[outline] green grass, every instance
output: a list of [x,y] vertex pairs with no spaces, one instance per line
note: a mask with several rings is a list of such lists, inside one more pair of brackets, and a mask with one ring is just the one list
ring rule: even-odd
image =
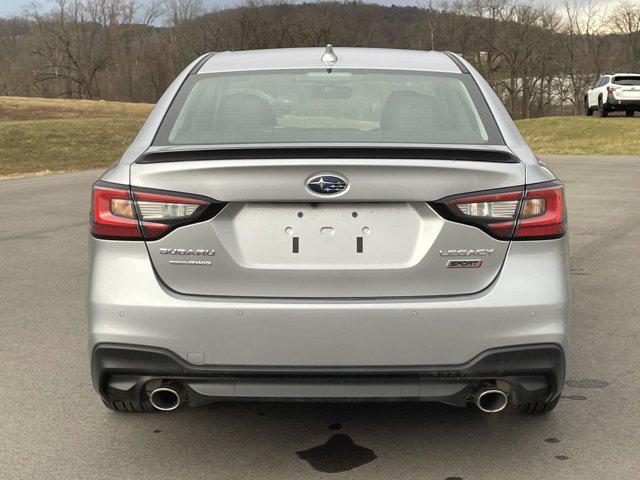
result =
[[103,101],[56,99],[29,97],[18,97],[0,96],[0,121],[11,121],[30,120],[53,119],[123,117],[145,118],[153,106],[150,104]]
[[536,154],[588,154],[611,155],[640,155],[640,113],[634,117],[616,117],[600,118],[596,116],[592,117],[548,117],[520,120],[516,122],[518,128]]
[[63,120],[57,119],[0,122],[0,177],[21,174],[36,173],[46,171],[71,171],[105,167],[115,162],[124,151],[136,134],[143,120],[136,118],[84,118]]

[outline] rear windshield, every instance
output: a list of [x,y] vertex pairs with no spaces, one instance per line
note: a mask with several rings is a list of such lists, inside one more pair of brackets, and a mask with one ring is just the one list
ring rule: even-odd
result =
[[389,71],[315,71],[270,71],[193,75],[187,80],[167,113],[156,138],[154,145],[307,143],[320,144],[353,143],[497,144],[502,142],[492,117],[474,81],[469,75]]
[[640,86],[640,76],[616,76],[618,77],[614,77],[614,79],[612,83],[619,85],[638,86]]

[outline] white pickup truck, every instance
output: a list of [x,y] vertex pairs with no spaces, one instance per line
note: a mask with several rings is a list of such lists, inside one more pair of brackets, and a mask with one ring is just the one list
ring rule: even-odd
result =
[[601,117],[606,117],[609,112],[620,111],[625,111],[626,115],[630,117],[634,115],[635,111],[640,111],[640,74],[636,74],[619,73],[617,74],[609,74],[601,76],[592,88],[585,93],[584,102],[585,115],[589,116],[593,115],[594,110],[598,111]]

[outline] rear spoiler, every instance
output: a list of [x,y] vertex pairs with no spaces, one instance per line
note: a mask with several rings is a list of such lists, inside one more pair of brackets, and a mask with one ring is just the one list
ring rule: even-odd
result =
[[465,148],[396,147],[282,147],[270,148],[230,148],[208,149],[191,149],[148,152],[138,158],[135,163],[141,164],[186,161],[264,159],[412,159],[474,161],[502,163],[521,163],[517,156],[505,151],[496,150]]

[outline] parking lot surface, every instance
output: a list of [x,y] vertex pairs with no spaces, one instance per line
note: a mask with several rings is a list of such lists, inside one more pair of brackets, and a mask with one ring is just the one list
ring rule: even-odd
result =
[[88,266],[87,253],[89,186],[100,172],[74,173],[0,181],[0,427],[0,479],[76,478],[81,479],[292,479],[321,477],[383,479],[623,479],[638,478],[640,435],[640,229],[638,199],[640,192],[640,157],[565,157],[544,158],[566,185],[570,219],[573,301],[570,360],[564,396],[557,408],[548,416],[485,415],[473,408],[462,409],[436,404],[365,404],[223,403],[166,414],[121,414],[105,409],[91,386],[86,348],[85,299]]

